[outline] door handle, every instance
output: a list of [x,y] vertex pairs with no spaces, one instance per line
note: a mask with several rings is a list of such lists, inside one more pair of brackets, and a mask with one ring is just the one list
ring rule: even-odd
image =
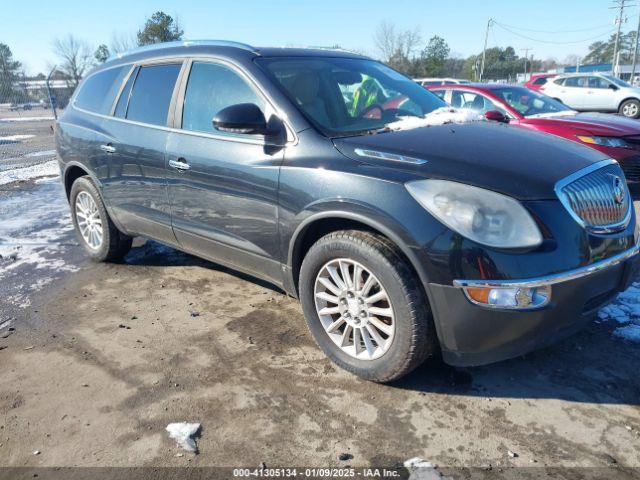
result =
[[110,143],[108,144],[106,144],[100,145],[100,150],[101,150],[107,153],[115,153],[116,151],[115,147]]
[[169,166],[178,170],[185,171],[190,169],[191,168],[184,158],[181,157],[176,160],[169,160]]

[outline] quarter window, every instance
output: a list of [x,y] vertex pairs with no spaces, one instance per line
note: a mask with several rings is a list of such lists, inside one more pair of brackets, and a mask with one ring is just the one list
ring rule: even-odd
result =
[[99,72],[88,77],[81,86],[74,103],[78,108],[101,114],[109,114],[114,100],[118,90],[129,68],[124,66],[109,69]]
[[201,62],[194,62],[191,68],[184,99],[182,122],[182,129],[194,131],[222,133],[213,129],[212,120],[219,111],[229,106],[244,103],[252,103],[257,105],[265,112],[265,103],[255,91],[237,72],[223,65]]
[[131,90],[136,77],[139,70],[138,66],[131,74],[127,81],[116,106],[115,112],[115,116],[121,118],[125,117],[129,99]]
[[169,107],[177,78],[182,64],[164,64],[141,67],[139,71],[132,90],[126,115],[127,119],[149,124],[165,126],[167,122]]

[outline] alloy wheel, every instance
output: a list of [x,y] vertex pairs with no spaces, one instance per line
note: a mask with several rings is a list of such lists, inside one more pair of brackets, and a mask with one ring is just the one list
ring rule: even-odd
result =
[[623,115],[634,118],[637,116],[638,112],[638,105],[634,103],[630,103],[623,106]]
[[102,220],[96,203],[91,195],[85,191],[81,191],[76,197],[75,206],[75,212],[78,226],[81,236],[89,247],[93,249],[99,249],[102,244],[104,234],[103,229]]
[[329,261],[320,270],[316,278],[314,292],[316,311],[326,333],[339,348],[351,357],[362,360],[372,360],[380,357],[388,351],[393,340],[396,325],[393,308],[389,297],[381,282],[363,265],[351,259],[341,258]]

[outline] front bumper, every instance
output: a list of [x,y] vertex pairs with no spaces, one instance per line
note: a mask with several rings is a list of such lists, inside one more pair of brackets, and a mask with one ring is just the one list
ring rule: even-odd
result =
[[[534,279],[497,281],[487,280],[468,281],[456,280],[453,286],[429,284],[433,311],[444,360],[448,364],[459,366],[472,366],[486,364],[519,356],[572,334],[594,318],[598,310],[614,298],[616,294],[628,287],[635,277],[640,264],[640,246],[636,244],[633,248],[615,256],[572,271]],[[551,284],[552,292],[551,301],[541,309],[521,310],[508,310],[485,307],[474,304],[468,300],[463,290],[464,286],[510,286],[533,287]]]

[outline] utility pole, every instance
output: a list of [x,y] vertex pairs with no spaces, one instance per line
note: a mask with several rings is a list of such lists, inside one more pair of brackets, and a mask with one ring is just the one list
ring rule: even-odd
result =
[[486,54],[488,39],[489,31],[491,26],[493,22],[493,18],[489,18],[486,29],[484,44],[482,57],[482,61],[480,71],[479,78],[479,82],[482,82],[485,66]]
[[612,73],[615,77],[616,73],[618,56],[619,41],[621,26],[623,21],[623,17],[625,5],[627,0],[614,0],[614,9],[619,9],[618,17],[616,19],[617,26],[614,46],[614,50],[612,64]]
[[635,45],[633,58],[632,63],[632,70],[630,80],[630,82],[633,86],[635,83],[635,78],[636,64],[638,53],[639,42],[640,30],[640,15],[639,15],[635,38]]
[[523,49],[525,53],[524,58],[524,77],[525,83],[527,80],[527,70],[528,52],[533,49],[531,48],[523,48],[522,51]]

